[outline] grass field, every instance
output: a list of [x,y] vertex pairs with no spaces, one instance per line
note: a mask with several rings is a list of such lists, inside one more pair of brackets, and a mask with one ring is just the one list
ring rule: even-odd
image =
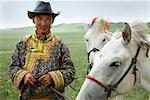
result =
[[[28,27],[26,28],[10,29],[4,30],[0,30],[0,100],[17,100],[18,98],[18,92],[14,86],[13,85],[9,77],[9,66],[11,62],[11,56],[16,44],[19,39],[20,38],[25,34],[31,33],[34,29],[32,27]],[[54,33],[63,39],[68,46],[70,50],[73,62],[75,66],[76,72],[76,77],[77,79],[72,82],[71,85],[73,87],[78,90],[79,90],[84,80],[86,75],[87,61],[87,54],[83,38],[85,32],[82,25],[78,23],[79,24],[62,24],[54,27],[53,30]],[[148,94],[141,89],[134,87],[132,91],[124,97],[125,99],[126,100],[147,100],[148,96]],[[78,93],[78,91],[74,91],[73,89],[68,86],[65,90],[65,95],[69,97],[70,97],[71,100],[75,100],[75,98]],[[116,24],[113,23],[113,26],[111,31],[113,31],[117,28],[121,28],[123,25],[122,23]]]

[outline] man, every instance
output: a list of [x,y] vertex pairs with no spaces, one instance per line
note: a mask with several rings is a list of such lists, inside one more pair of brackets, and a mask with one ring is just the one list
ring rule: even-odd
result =
[[54,35],[51,31],[51,26],[54,21],[55,17],[60,14],[58,13],[53,13],[49,2],[38,1],[34,11],[28,11],[28,17],[33,20],[36,29],[35,32],[24,37],[23,38],[18,44],[17,42],[16,48],[12,56],[12,62],[10,66],[10,75],[12,80],[15,85],[20,91],[20,100],[63,100],[64,98],[56,93],[53,89],[57,90],[62,93],[64,92],[64,87],[71,83],[72,82],[74,78],[75,72],[74,66],[71,60],[70,54],[68,49],[61,39]]

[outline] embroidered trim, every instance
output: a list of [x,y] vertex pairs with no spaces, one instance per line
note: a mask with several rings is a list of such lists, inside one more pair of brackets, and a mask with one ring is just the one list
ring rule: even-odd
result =
[[34,37],[30,38],[30,40],[28,40],[27,45],[29,46],[29,50],[27,51],[25,65],[24,64],[23,68],[29,70],[27,71],[32,72],[35,66],[35,64],[36,60],[40,59],[49,60],[50,58],[50,48],[52,48],[55,43],[56,43],[61,40],[57,37],[53,35],[50,35],[53,37],[49,37],[48,41],[49,40],[52,40],[46,43],[42,43],[41,41],[41,45],[40,43],[37,48],[35,46],[36,42],[39,42],[35,40],[34,33],[32,36]]
[[24,70],[20,69],[22,70],[19,70],[16,74],[14,78],[14,81],[13,81],[17,88],[18,87],[19,87],[21,81],[25,74],[30,73],[28,71]]
[[55,88],[59,90],[62,90],[64,86],[64,79],[62,73],[59,71],[53,71],[49,72],[49,73],[53,80],[55,85]]

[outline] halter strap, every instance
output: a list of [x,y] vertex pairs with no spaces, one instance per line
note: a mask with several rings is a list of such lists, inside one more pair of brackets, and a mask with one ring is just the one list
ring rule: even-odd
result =
[[92,70],[91,69],[93,65],[91,62],[90,64],[89,57],[92,51],[93,52],[101,51],[99,50],[100,49],[94,48],[87,53],[88,59],[88,64],[87,74],[88,76],[89,71],[88,70]]
[[115,88],[119,85],[124,78],[126,76],[133,65],[136,66],[137,58],[138,55],[141,47],[139,46],[137,50],[136,55],[135,54],[134,59],[133,57],[130,65],[126,72],[124,74],[116,84],[112,86]]
[[89,61],[89,57],[91,53],[92,52],[101,51],[99,49],[95,48],[93,48],[93,49],[89,51],[87,55],[88,55],[88,63]]
[[[134,68],[136,68],[137,57],[140,51],[141,46],[139,46],[135,55],[134,58],[133,57],[130,65],[126,71],[117,83],[112,86],[110,85],[105,84],[96,79],[95,78],[88,75],[87,75],[86,79],[87,78],[93,81],[99,85],[107,90],[107,97],[110,97],[112,89],[114,92],[114,90],[122,81],[128,73],[134,64]],[[135,75],[135,74],[134,73],[134,75]]]
[[99,85],[104,88],[108,88],[108,85],[103,83],[92,77],[88,75],[85,77],[93,81]]

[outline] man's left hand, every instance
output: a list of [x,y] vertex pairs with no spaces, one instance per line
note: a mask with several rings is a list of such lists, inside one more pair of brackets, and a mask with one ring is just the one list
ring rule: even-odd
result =
[[53,81],[50,75],[48,74],[44,74],[46,75],[42,75],[38,80],[40,83],[46,87],[49,85],[52,85]]

